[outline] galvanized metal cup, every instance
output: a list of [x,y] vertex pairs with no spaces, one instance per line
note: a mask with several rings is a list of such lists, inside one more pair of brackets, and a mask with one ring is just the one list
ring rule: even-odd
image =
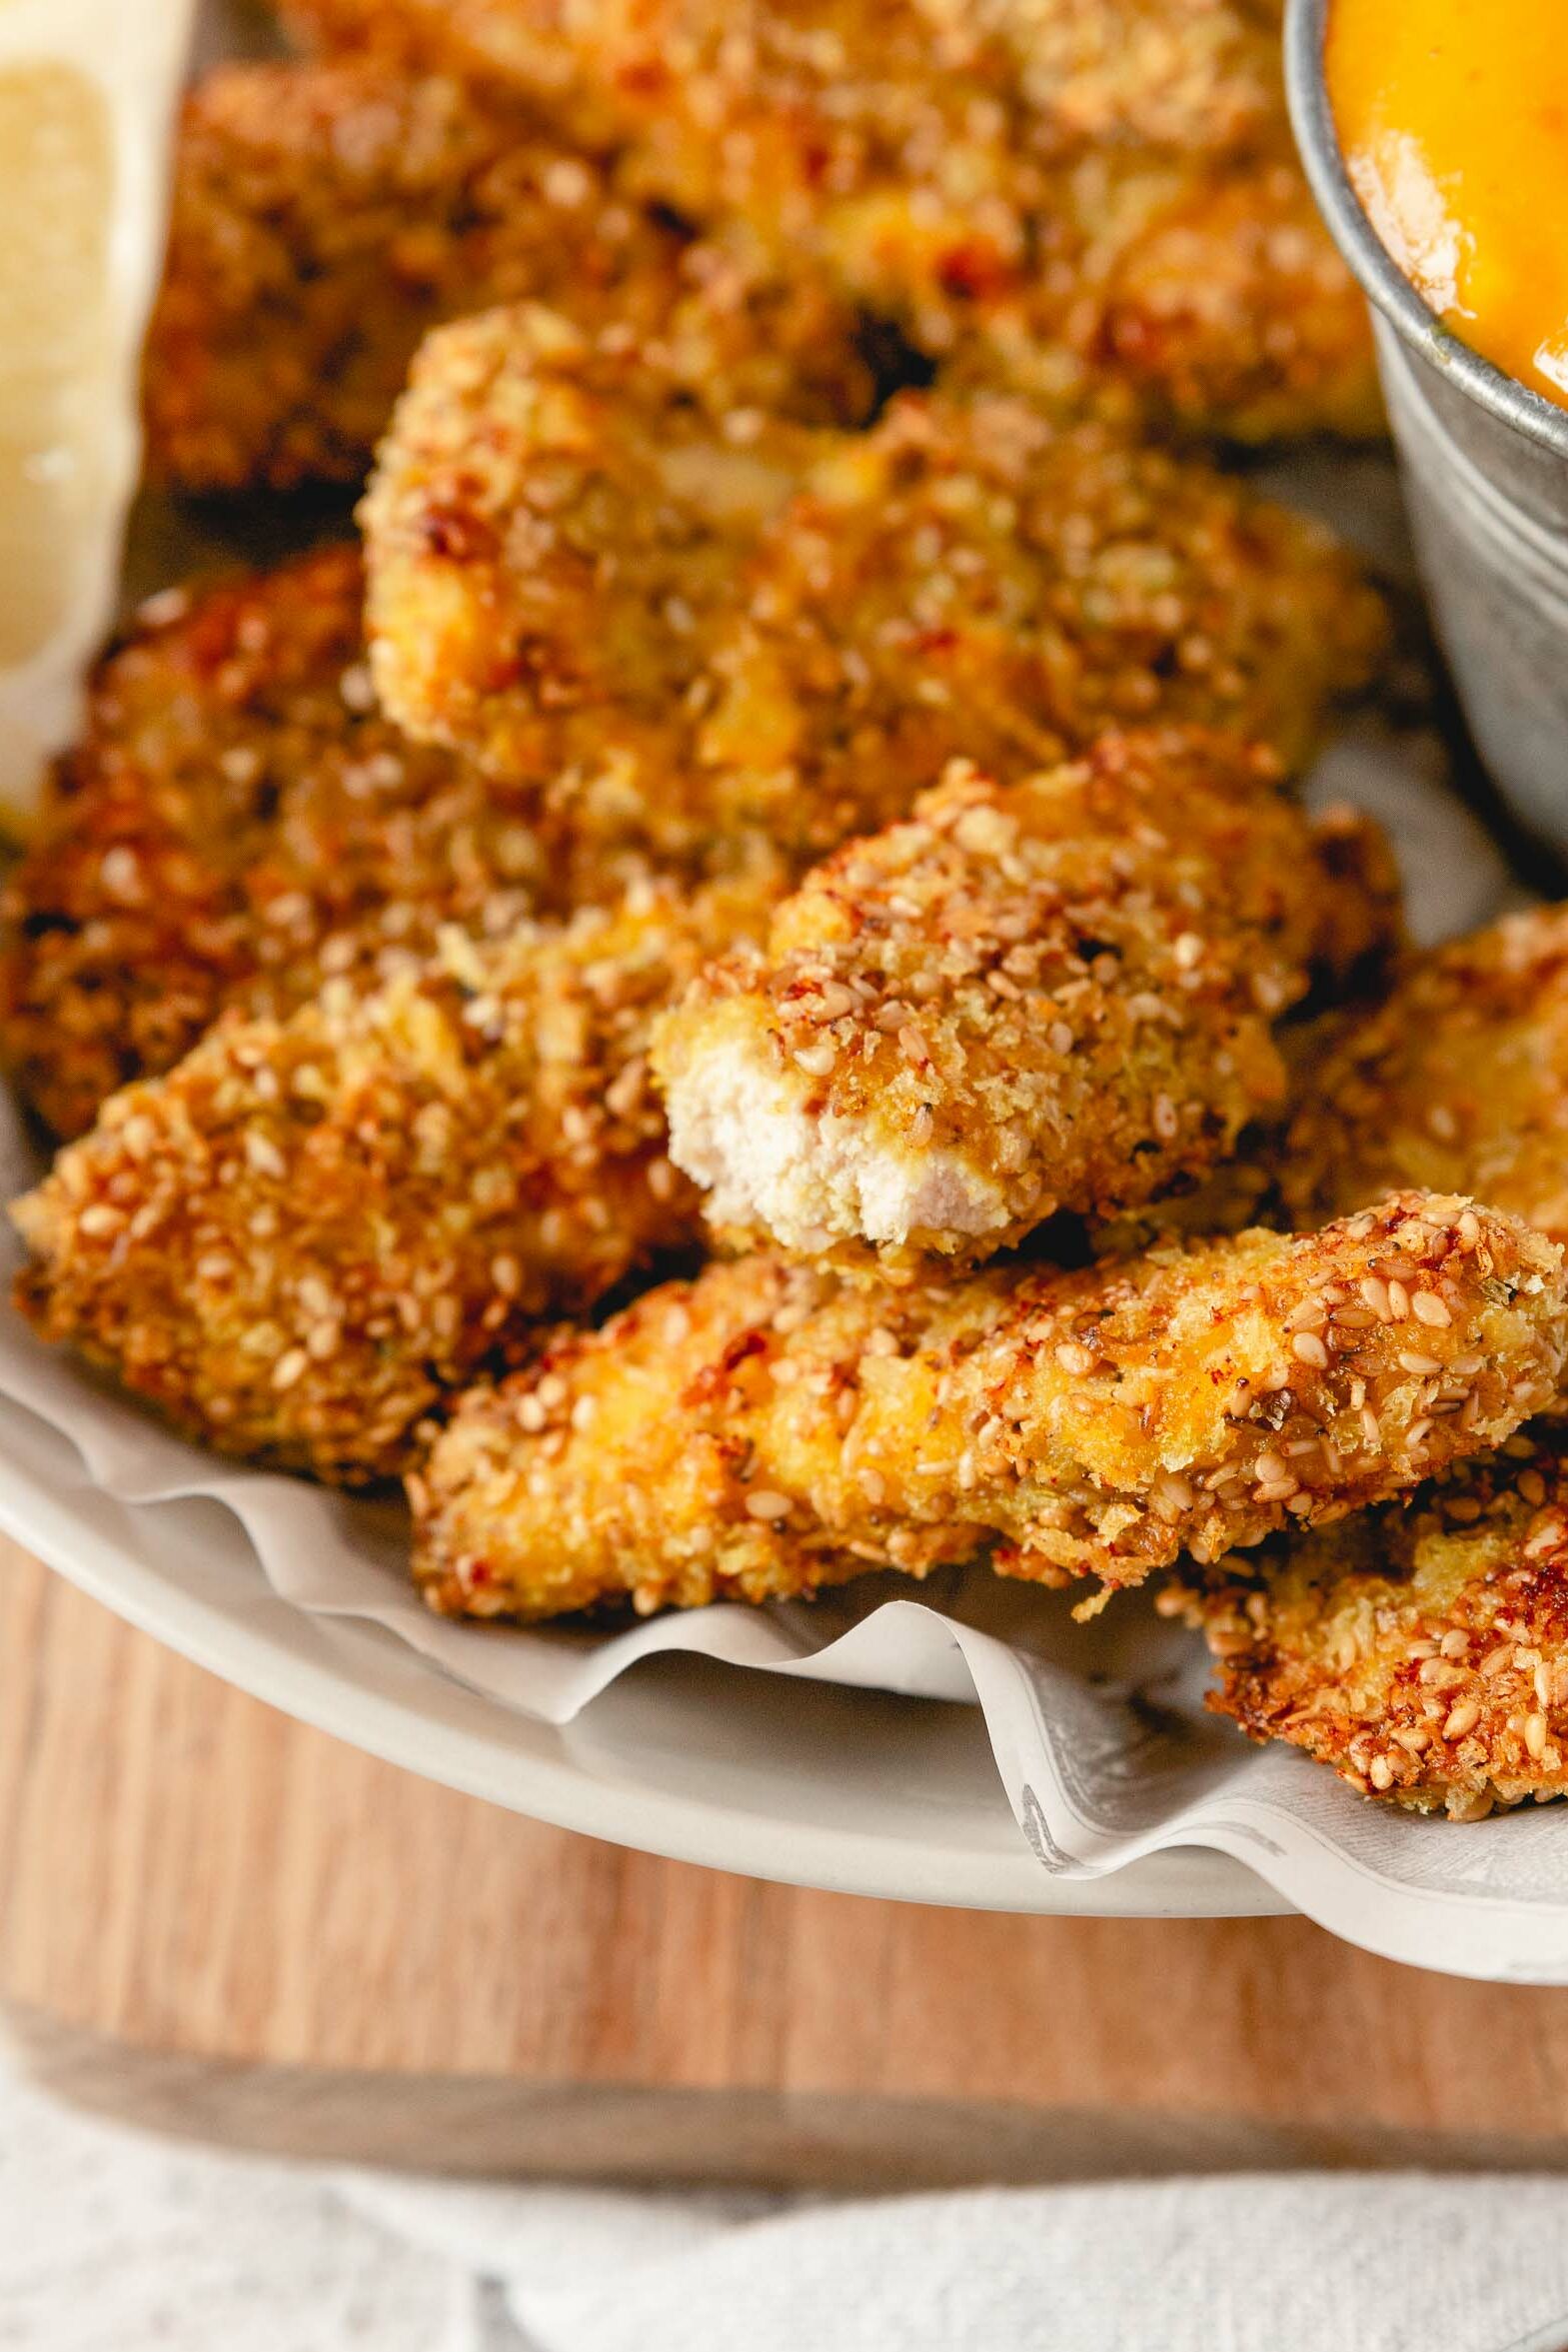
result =
[[1381,245],[1345,172],[1326,91],[1322,56],[1329,0],[1287,0],[1286,77],[1293,125],[1308,176],[1330,230],[1371,304],[1380,372],[1405,488],[1417,556],[1436,627],[1480,754],[1521,821],[1540,838],[1568,852],[1568,413],[1506,375],[1457,339],[1427,308]]

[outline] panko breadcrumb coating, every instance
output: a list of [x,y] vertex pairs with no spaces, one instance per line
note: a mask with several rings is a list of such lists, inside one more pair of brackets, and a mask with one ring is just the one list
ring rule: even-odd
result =
[[927,0],[659,0],[635,8],[509,0],[293,0],[295,26],[330,47],[371,49],[404,69],[442,66],[529,101],[588,144],[622,148],[621,180],[697,222],[737,221],[780,269],[814,270],[895,323],[922,350],[985,377],[1064,397],[1093,394],[1205,433],[1246,440],[1299,431],[1375,431],[1379,414],[1365,319],[1353,286],[1315,212],[1292,152],[1279,63],[1279,8],[1269,0],[986,0],[964,10]]
[[764,1255],[711,1265],[694,1281],[653,1290],[597,1331],[566,1331],[524,1372],[464,1399],[409,1486],[416,1516],[415,1575],[438,1611],[540,1617],[629,1597],[639,1609],[803,1592],[848,1572],[848,1560],[914,1571],[990,1554],[1004,1572],[1050,1582],[1095,1575],[1108,1587],[1136,1583],[1183,1551],[1208,1560],[1290,1524],[1338,1518],[1498,1443],[1553,1395],[1568,1339],[1562,1252],[1512,1220],[1457,1199],[1410,1193],[1308,1237],[1257,1231],[1073,1273],[1022,1265],[892,1288]]
[[646,1073],[648,1022],[707,953],[758,917],[751,893],[720,886],[687,899],[647,886],[621,908],[486,944],[450,931],[435,958],[363,997],[339,980],[286,1023],[227,1018],[169,1075],[125,1089],[12,1213],[31,1253],[17,1301],[47,1338],[67,1341],[206,1443],[351,1483],[386,1476],[406,1466],[413,1427],[451,1388],[520,1357],[532,1317],[587,1307],[639,1262],[694,1232],[696,1204],[665,1157],[664,1121]]
[[1170,732],[1102,738],[1085,760],[1003,787],[959,763],[905,822],[845,847],[777,909],[765,945],[710,966],[656,1032],[655,1067],[670,1113],[673,1159],[708,1190],[713,1223],[810,1255],[848,1248],[985,1257],[1061,1210],[1106,1219],[1200,1176],[1231,1152],[1246,1125],[1284,1108],[1287,1077],[1272,1025],[1307,992],[1324,946],[1351,950],[1333,977],[1370,960],[1396,936],[1397,886],[1387,850],[1370,843],[1364,889],[1345,875],[1350,819],[1317,836],[1270,755],[1213,733]]
[[[446,751],[413,745],[378,711],[365,661],[359,550],[333,546],[256,576],[159,597],[92,677],[85,735],[56,775],[33,842],[4,892],[6,940],[0,955],[0,1050],[22,1091],[57,1135],[80,1134],[115,1087],[176,1063],[227,1005],[280,1016],[311,997],[324,976],[374,973],[430,948],[445,921],[497,936],[525,916],[614,901],[650,860],[621,796],[573,790],[565,810],[549,788],[504,786]],[[751,845],[709,843],[708,857],[746,865]]]
[[1416,957],[1383,1004],[1336,1036],[1311,1078],[1278,1155],[1280,1188],[1289,1207],[1304,1221],[1347,1209],[1396,1184],[1470,1190],[1568,1242],[1568,907],[1545,907],[1509,917],[1469,937]]
[[441,76],[394,77],[377,63],[264,63],[219,67],[187,99],[177,151],[169,255],[144,359],[144,407],[150,472],[194,492],[292,486],[313,479],[361,481],[423,335],[438,322],[506,300],[543,298],[590,327],[624,322],[665,338],[682,366],[709,388],[729,380],[734,397],[789,401],[857,420],[873,400],[872,375],[855,345],[856,314],[809,277],[758,287],[734,260],[616,190],[602,165],[572,148],[505,97]]
[[1258,1740],[1283,1739],[1329,1765],[1358,1790],[1402,1806],[1475,1821],[1495,1807],[1568,1793],[1568,1430],[1543,1423],[1510,1439],[1499,1453],[1426,1486],[1407,1507],[1387,1507],[1275,1544],[1248,1560],[1227,1560],[1161,1595],[1160,1607],[1201,1624],[1219,1665],[1219,1688],[1209,1702]]
[[459,746],[507,776],[618,774],[675,847],[745,823],[763,823],[789,848],[816,851],[905,812],[953,755],[1014,778],[1118,725],[1176,721],[1220,725],[1300,757],[1320,730],[1329,698],[1363,685],[1384,641],[1383,608],[1344,549],[1230,478],[1090,425],[1061,426],[1021,399],[902,394],[869,433],[813,432],[746,409],[709,416],[659,355],[628,337],[589,339],[550,313],[526,306],[448,326],[424,345],[364,506],[375,675],[386,709],[416,736]]

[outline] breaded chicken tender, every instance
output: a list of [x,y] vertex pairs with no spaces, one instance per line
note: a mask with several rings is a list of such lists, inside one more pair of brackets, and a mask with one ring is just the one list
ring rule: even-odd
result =
[[[1288,1525],[1338,1518],[1498,1443],[1551,1398],[1568,1342],[1562,1252],[1512,1220],[1457,1199],[1410,1193],[1308,1237],[1256,1231],[1074,1273],[1021,1265],[891,1288],[763,1255],[710,1266],[694,1281],[653,1290],[597,1331],[562,1333],[528,1370],[464,1399],[413,1480],[417,1578],[438,1611],[540,1617],[629,1597],[639,1609],[805,1592],[864,1563],[919,1572],[988,1555],[1007,1574],[1133,1585],[1183,1551],[1208,1560]],[[1398,1280],[1419,1308],[1408,1323],[1364,1303]]]
[[[6,887],[0,971],[0,1050],[23,1093],[57,1135],[80,1134],[115,1087],[176,1063],[226,1006],[282,1016],[311,997],[325,976],[373,974],[430,947],[446,921],[497,936],[526,916],[615,901],[651,860],[621,797],[573,791],[566,809],[548,787],[506,787],[446,751],[413,745],[378,711],[365,662],[359,551],[333,546],[256,576],[158,598],[92,677],[85,735],[57,773],[31,847]],[[751,846],[712,843],[707,854],[745,866]]]
[[855,314],[808,278],[761,288],[744,281],[736,261],[616,190],[602,165],[566,144],[505,96],[441,76],[394,77],[376,62],[226,65],[202,80],[187,100],[177,153],[168,261],[145,352],[144,404],[150,472],[194,492],[363,478],[422,336],[438,322],[509,299],[547,299],[588,327],[624,323],[667,339],[680,364],[711,388],[729,380],[734,397],[817,403],[824,415],[862,416],[873,396],[871,375],[855,345]]
[[48,1178],[12,1210],[32,1256],[18,1283],[18,1303],[47,1338],[67,1341],[189,1432],[222,1450],[360,1483],[404,1468],[415,1426],[453,1388],[519,1357],[533,1317],[586,1307],[649,1255],[692,1235],[696,1205],[665,1156],[664,1121],[646,1074],[648,1022],[704,956],[757,916],[750,893],[720,886],[687,899],[649,886],[621,908],[486,944],[449,931],[434,958],[363,997],[339,980],[285,1023],[227,1018],[173,1072],[116,1094],[89,1136],[61,1153]]
[[1329,1765],[1358,1790],[1402,1806],[1474,1821],[1496,1807],[1568,1793],[1568,1429],[1541,1423],[1509,1440],[1500,1453],[1425,1486],[1407,1507],[1390,1506],[1279,1542],[1247,1560],[1230,1559],[1160,1596],[1162,1608],[1200,1623],[1219,1664],[1219,1688],[1209,1702],[1258,1740],[1283,1739]]
[[[1228,1155],[1246,1126],[1284,1108],[1287,1077],[1272,1025],[1306,993],[1327,947],[1339,981],[1392,942],[1398,898],[1391,857],[1349,818],[1314,832],[1269,755],[1217,734],[1170,732],[1102,738],[1084,760],[1005,787],[958,763],[907,821],[843,849],[776,910],[765,946],[711,966],[656,1032],[655,1067],[670,1109],[673,1159],[709,1191],[713,1223],[810,1255],[843,1249],[985,1257],[1061,1210],[1107,1219],[1198,1178]],[[1346,874],[1356,844],[1367,846],[1363,875]]]
[[812,269],[898,326],[917,347],[987,379],[1080,398],[1087,392],[1198,431],[1243,440],[1308,430],[1373,431],[1379,414],[1365,320],[1353,286],[1315,212],[1293,156],[1279,69],[1279,9],[1269,0],[988,0],[962,11],[927,0],[668,0],[563,6],[560,0],[293,0],[295,27],[332,48],[368,48],[406,69],[440,66],[514,93],[591,145],[620,148],[622,182],[698,222],[736,221],[780,269]]
[[1469,937],[1414,958],[1384,1004],[1337,1035],[1312,1077],[1278,1154],[1280,1190],[1302,1221],[1348,1209],[1394,1185],[1416,1184],[1472,1191],[1568,1242],[1568,907],[1545,907],[1509,917]]
[[525,306],[448,326],[424,345],[364,506],[375,675],[385,708],[417,737],[460,747],[510,777],[619,774],[674,850],[713,831],[763,823],[790,851],[817,851],[904,813],[953,755],[1014,778],[1120,724],[1180,720],[1233,728],[1297,758],[1318,734],[1330,698],[1363,684],[1384,640],[1383,609],[1344,549],[1235,481],[1090,425],[1063,427],[1023,400],[903,394],[867,434],[816,433],[746,410],[709,415],[659,355],[626,337],[588,339],[550,313]]

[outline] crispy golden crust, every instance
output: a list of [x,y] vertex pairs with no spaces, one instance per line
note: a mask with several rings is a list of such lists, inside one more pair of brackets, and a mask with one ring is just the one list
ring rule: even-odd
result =
[[627,136],[626,104],[611,91],[598,95],[558,0],[278,0],[277,14],[302,47],[329,55],[367,56],[395,73],[449,71],[533,104],[589,148],[612,148]]
[[145,364],[145,412],[150,470],[192,489],[287,486],[313,477],[360,480],[423,334],[440,319],[508,297],[545,293],[606,318],[631,281],[673,288],[679,240],[611,192],[597,168],[523,124],[515,109],[447,79],[394,80],[375,66],[263,64],[220,67],[195,89],[182,116],[166,277],[151,326]]
[[1279,1153],[1281,1193],[1302,1220],[1347,1209],[1396,1183],[1473,1190],[1561,1240],[1568,1240],[1568,908],[1544,908],[1515,916],[1415,959],[1383,1005],[1339,1035],[1318,1068]]
[[[847,1572],[845,1557],[914,1571],[990,1553],[1004,1572],[1047,1581],[1096,1575],[1108,1586],[1135,1583],[1183,1550],[1210,1558],[1286,1525],[1340,1517],[1499,1441],[1552,1396],[1568,1339],[1561,1252],[1510,1220],[1455,1199],[1413,1195],[1297,1240],[1259,1231],[1074,1274],[1018,1266],[891,1289],[763,1256],[710,1266],[693,1282],[654,1290],[596,1332],[564,1332],[527,1372],[464,1399],[411,1486],[417,1525],[415,1572],[435,1608],[540,1617],[629,1596],[640,1609],[800,1591]],[[1398,1280],[1420,1304],[1408,1324],[1363,1305],[1363,1283],[1387,1303]]]
[[656,0],[656,5],[567,7],[558,0],[296,0],[294,22],[332,47],[369,47],[405,66],[441,64],[528,99],[590,144],[623,147],[622,181],[702,222],[736,218],[782,268],[813,268],[899,325],[917,346],[984,378],[1080,398],[1086,390],[1230,439],[1319,430],[1371,432],[1379,416],[1363,307],[1314,210],[1293,158],[1278,65],[1278,8],[1242,0],[999,0],[962,12],[920,0],[816,0],[805,8],[763,0]]
[[1160,1596],[1162,1608],[1201,1624],[1219,1665],[1219,1687],[1209,1702],[1258,1740],[1283,1739],[1329,1765],[1358,1790],[1403,1806],[1473,1821],[1495,1807],[1568,1793],[1568,1430],[1542,1423],[1510,1440],[1499,1454],[1430,1484],[1406,1507],[1389,1507],[1296,1537],[1248,1560],[1228,1560]]
[[1063,428],[1022,400],[903,394],[868,434],[812,433],[748,410],[709,416],[659,355],[626,337],[585,339],[549,313],[526,308],[456,323],[425,344],[364,505],[376,677],[386,707],[415,735],[464,747],[501,773],[600,776],[611,763],[677,846],[712,831],[760,821],[791,849],[818,850],[905,811],[952,755],[1015,777],[1119,724],[1180,720],[1234,728],[1298,757],[1319,730],[1328,698],[1363,683],[1383,641],[1383,611],[1343,549],[1231,480],[1091,425]]
[[[57,775],[34,841],[4,894],[6,941],[0,957],[0,1047],[24,1094],[58,1135],[79,1134],[117,1085],[172,1066],[227,1005],[281,1015],[311,997],[323,976],[374,972],[428,948],[448,920],[494,936],[530,913],[560,914],[616,898],[650,860],[621,799],[574,792],[565,810],[548,789],[504,787],[445,751],[412,745],[376,708],[364,657],[359,551],[335,546],[254,577],[160,599],[93,676],[85,736]],[[752,845],[709,844],[712,856],[745,864]]]
[[143,388],[150,471],[198,492],[362,478],[421,339],[439,321],[520,297],[548,300],[588,327],[626,321],[663,336],[700,381],[730,381],[735,396],[822,405],[822,413],[858,418],[872,399],[871,375],[855,348],[855,315],[809,282],[758,289],[724,256],[615,190],[602,165],[564,144],[506,98],[440,75],[392,76],[378,62],[224,66],[197,85],[182,119],[166,277],[149,332]]
[[351,1482],[391,1475],[406,1464],[413,1424],[480,1368],[519,1360],[531,1317],[587,1306],[650,1253],[691,1235],[696,1204],[664,1155],[664,1121],[646,1075],[648,1021],[707,953],[758,915],[750,893],[719,888],[687,900],[648,887],[622,909],[485,945],[451,932],[436,957],[362,998],[340,980],[286,1023],[230,1017],[166,1077],[125,1089],[13,1213],[33,1256],[19,1283],[18,1302],[48,1338],[68,1341],[207,1443]]
[[[1147,183],[1134,183],[1126,198],[1130,224],[1092,304],[1063,314],[1059,332],[1080,337],[1084,366],[1136,406],[1188,432],[1254,444],[1324,431],[1359,441],[1377,436],[1384,425],[1363,307],[1291,156],[1265,157],[1201,180],[1189,176],[1156,201]],[[1008,375],[1025,390],[1048,356],[1055,319],[1031,319],[1025,306],[1026,341],[1012,322],[998,322],[976,363],[994,368],[1011,360]],[[1089,169],[1090,194],[1078,213],[1086,241],[1103,231]]]
[[1340,982],[1397,936],[1393,894],[1360,893],[1347,913],[1343,822],[1334,828],[1326,857],[1270,756],[1220,735],[1170,731],[1103,738],[1085,760],[1006,787],[958,764],[906,822],[847,846],[778,908],[765,946],[710,967],[656,1033],[655,1066],[670,1109],[673,1158],[708,1189],[713,1222],[811,1255],[848,1249],[986,1257],[1060,1210],[1108,1218],[1200,1176],[1231,1152],[1246,1125],[1283,1109],[1287,1075],[1272,1032],[1277,1015],[1306,994],[1328,928]]

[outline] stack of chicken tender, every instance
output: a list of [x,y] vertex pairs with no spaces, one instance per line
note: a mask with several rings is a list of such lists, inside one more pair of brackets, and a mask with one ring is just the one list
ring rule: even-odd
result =
[[1377,429],[1364,321],[1290,160],[1271,0],[292,0],[298,59],[221,69],[188,102],[166,281],[146,355],[149,471],[185,495],[364,479],[362,542],[159,597],[97,668],[86,725],[7,891],[0,1043],[57,1157],[13,1214],[29,1250],[17,1297],[33,1322],[221,1451],[350,1485],[406,1481],[419,1587],[438,1611],[495,1620],[806,1595],[869,1570],[974,1566],[1080,1592],[1080,1614],[1131,1586],[1207,1633],[1226,1712],[1329,1763],[1363,1793],[1465,1819],[1568,1787],[1568,1446],[1554,1418],[1568,1356],[1568,914],[1547,909],[1425,956],[1406,949],[1387,847],[1349,811],[1309,820],[1292,780],[1388,655],[1384,606],[1351,554],[1226,466],[1233,444]]

